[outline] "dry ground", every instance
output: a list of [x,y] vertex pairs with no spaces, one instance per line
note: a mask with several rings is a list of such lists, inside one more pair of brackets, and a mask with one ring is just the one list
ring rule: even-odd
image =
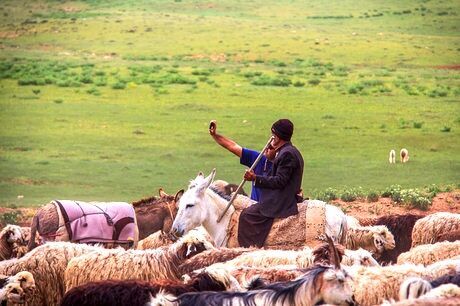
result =
[[[434,198],[429,210],[424,211],[417,209],[409,209],[406,207],[393,203],[390,198],[381,198],[376,202],[369,203],[365,200],[359,200],[352,202],[344,202],[340,200],[331,201],[332,203],[341,206],[345,213],[359,218],[372,218],[390,214],[398,214],[411,213],[425,215],[441,211],[460,213],[460,190],[455,191],[446,193],[440,193]],[[30,226],[34,214],[37,208],[19,208],[15,209],[3,207],[0,207],[0,215],[16,210],[21,212],[17,223],[22,226]]]

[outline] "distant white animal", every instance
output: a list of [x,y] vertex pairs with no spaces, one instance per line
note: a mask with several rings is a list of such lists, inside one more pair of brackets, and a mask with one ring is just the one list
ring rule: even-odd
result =
[[407,149],[403,148],[402,150],[401,148],[400,154],[401,162],[404,163],[408,162],[409,160],[409,154]]
[[390,164],[395,163],[395,159],[396,155],[395,150],[392,149],[389,154],[389,162]]

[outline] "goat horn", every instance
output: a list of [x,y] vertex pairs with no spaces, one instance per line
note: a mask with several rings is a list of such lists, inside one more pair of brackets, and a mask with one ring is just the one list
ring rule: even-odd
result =
[[326,236],[327,240],[329,244],[330,254],[334,256],[330,259],[332,259],[334,264],[335,268],[340,269],[340,257],[332,239],[327,234]]

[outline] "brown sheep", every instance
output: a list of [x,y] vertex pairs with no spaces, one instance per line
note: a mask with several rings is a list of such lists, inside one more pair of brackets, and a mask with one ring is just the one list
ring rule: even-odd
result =
[[26,239],[28,235],[30,236],[30,228],[23,228],[17,225],[13,225],[9,224],[3,228],[0,232],[0,261],[9,259],[21,257],[27,252],[21,247],[27,245]]

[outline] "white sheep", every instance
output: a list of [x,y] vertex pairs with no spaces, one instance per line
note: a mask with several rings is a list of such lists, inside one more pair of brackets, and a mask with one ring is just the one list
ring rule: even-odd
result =
[[348,250],[347,248],[341,262],[343,265],[350,266],[380,266],[380,265],[374,258],[370,252],[361,248],[360,248],[356,250]]
[[398,264],[409,263],[428,265],[444,259],[453,258],[460,255],[460,241],[450,242],[445,241],[432,244],[418,245],[407,252],[403,253],[398,256],[397,262]]
[[[245,253],[233,259],[226,262],[225,265],[240,267],[244,266],[256,268],[270,268],[274,266],[285,265],[293,265],[297,268],[307,268],[314,265],[315,255],[312,249],[306,247],[301,250],[274,250],[270,249],[260,250],[256,250]],[[341,263],[345,265],[355,265],[378,266],[377,261],[372,256],[370,252],[362,249],[357,250],[346,250]]]
[[419,277],[409,277],[403,281],[400,287],[399,294],[399,300],[415,299],[433,289],[433,288],[430,282],[426,280]]
[[453,298],[455,297],[460,298],[460,287],[454,284],[444,284],[440,286],[429,291],[425,294],[420,297],[421,298],[437,298],[442,297]]
[[395,265],[380,267],[368,267],[358,266],[346,268],[354,279],[353,284],[353,289],[355,298],[358,304],[363,305],[375,305],[383,303],[386,300],[396,300],[399,295],[400,287],[404,280],[409,277],[421,277],[428,280],[434,279],[446,274],[455,273],[460,267],[460,260],[445,260],[429,266],[425,267],[421,265],[408,264],[400,265]]
[[402,150],[401,148],[400,155],[401,163],[405,163],[409,161],[409,154],[407,149],[403,148]]
[[12,259],[0,262],[0,274],[9,275],[13,275],[21,271],[31,271],[35,280],[35,293],[30,298],[30,305],[59,305],[62,298],[65,292],[64,281],[64,272],[70,259],[74,257],[92,252],[103,252],[107,250],[96,246],[92,246],[84,244],[78,244],[67,242],[50,242],[36,248],[21,258],[17,259]]
[[35,282],[33,276],[30,272],[26,271],[22,271],[12,276],[0,276],[0,302],[5,301],[16,304],[23,304],[26,300],[26,294],[32,293],[35,288]]
[[314,257],[311,249],[307,247],[301,250],[285,250],[261,249],[245,253],[233,259],[226,262],[225,265],[234,266],[234,267],[245,266],[257,268],[267,268],[278,265],[295,265],[299,268],[306,268],[312,266]]
[[388,302],[381,305],[408,306],[415,306],[438,305],[460,305],[460,289],[457,285],[453,284],[444,284],[427,292],[417,298],[413,298],[401,300],[398,302],[394,302],[392,303]]
[[413,299],[417,298],[425,294],[434,288],[437,288],[443,285],[447,284],[451,284],[460,285],[460,271],[457,271],[457,273],[447,274],[437,278],[430,281],[417,277],[411,277],[406,279],[401,285],[399,296],[400,300]]
[[[174,244],[156,249],[138,250],[110,249],[105,252],[89,254],[72,259],[68,264],[65,274],[65,284],[66,290],[89,282],[112,279],[115,280],[130,280],[135,279],[148,281],[152,281],[164,278],[169,279],[180,279],[181,275],[178,266],[186,259],[190,252],[194,252],[197,242],[196,237],[192,235],[186,235]],[[199,240],[198,243],[201,247],[203,242]]]
[[[172,240],[170,235],[160,230],[154,233],[139,241],[136,249],[141,250],[149,249],[153,249],[169,245],[175,242]],[[192,230],[188,233],[186,235],[191,237],[186,239],[194,239],[197,244],[201,242],[206,250],[213,249],[214,245],[211,243],[212,239],[203,227],[199,227]]]
[[372,226],[352,227],[347,230],[345,247],[347,249],[354,250],[362,248],[371,252],[375,258],[379,258],[383,251],[393,249],[395,246],[395,242],[393,234],[389,231],[387,227],[383,225],[379,225],[377,226]]
[[361,227],[361,225],[358,219],[352,216],[346,215],[347,223],[348,228],[356,228]]
[[418,220],[415,224],[412,231],[412,248],[418,245],[427,244],[432,244],[438,241],[439,237],[446,233],[452,232],[460,230],[460,214],[455,213],[443,212],[436,212],[438,213],[431,214],[425,217]]
[[389,154],[389,162],[390,164],[394,164],[395,162],[396,154],[394,149],[392,149]]

